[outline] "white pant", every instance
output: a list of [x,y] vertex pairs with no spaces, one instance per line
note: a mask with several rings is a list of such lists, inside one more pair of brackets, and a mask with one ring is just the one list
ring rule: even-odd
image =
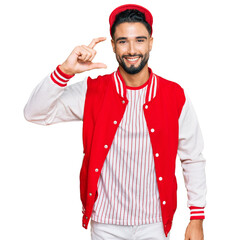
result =
[[167,239],[164,233],[163,226],[162,222],[154,223],[151,224],[137,225],[132,226],[128,225],[122,225],[110,224],[100,223],[95,221],[91,219],[91,239],[94,240],[119,240],[117,239],[126,240],[169,240],[169,233]]

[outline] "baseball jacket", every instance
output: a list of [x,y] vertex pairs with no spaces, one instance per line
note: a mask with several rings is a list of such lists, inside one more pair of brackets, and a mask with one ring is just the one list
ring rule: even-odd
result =
[[[83,81],[66,87],[69,80],[72,76],[65,74],[58,68],[38,85],[32,94],[24,110],[25,117],[29,121],[40,124],[47,125],[62,121],[83,120],[83,136],[84,156],[80,173],[80,196],[83,208],[83,214],[82,223],[83,227],[87,229],[94,203],[97,198],[97,184],[103,164],[111,145],[117,129],[125,111],[128,101],[126,97],[126,86],[124,81],[118,70],[111,74],[100,76],[95,79],[89,77]],[[203,139],[194,109],[186,93],[180,85],[152,73],[153,77],[148,84],[146,99],[143,110],[147,125],[152,146],[155,165],[155,170],[158,181],[157,183],[160,196],[163,225],[166,237],[171,228],[173,218],[177,205],[177,183],[175,175],[175,161],[178,153],[182,164],[184,178],[188,196],[188,206],[191,211],[191,215],[190,219],[204,219],[205,196],[206,192],[205,167],[205,159],[202,154],[203,146]]]

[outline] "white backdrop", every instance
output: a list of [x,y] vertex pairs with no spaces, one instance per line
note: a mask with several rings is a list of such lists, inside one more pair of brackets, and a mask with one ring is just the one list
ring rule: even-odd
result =
[[[28,240],[63,240],[90,239],[90,224],[86,231],[82,226],[82,217],[79,190],[79,173],[82,161],[82,122],[62,123],[46,127],[33,124],[26,121],[23,115],[23,109],[34,87],[59,64],[63,62],[75,46],[89,43],[95,37],[107,36],[107,40],[95,46],[98,53],[95,60],[106,63],[108,68],[84,73],[71,79],[71,83],[77,82],[87,75],[94,77],[114,71],[118,66],[111,48],[110,41],[108,18],[111,11],[120,4],[131,3],[140,4],[139,0],[129,1],[122,0],[112,1],[42,0],[38,1],[20,0],[22,1],[10,0],[0,3],[0,20],[1,24],[0,51],[1,86],[0,102],[1,114],[0,134],[1,138],[0,165],[0,240]],[[178,0],[143,0],[141,3],[153,13],[154,21],[154,44],[149,63],[155,73],[170,80],[177,82],[188,92],[196,111],[204,138],[205,145],[204,154],[207,160],[206,168],[208,191],[207,197],[206,216],[204,223],[205,239],[229,239],[231,210],[230,209],[230,148],[231,122],[230,111],[231,95],[230,80],[231,41],[230,26],[231,20],[229,1],[197,0],[192,1]],[[178,194],[178,206],[173,223],[171,234],[171,240],[184,239],[184,233],[189,220],[189,211],[186,205],[187,199],[179,158],[177,162]]]

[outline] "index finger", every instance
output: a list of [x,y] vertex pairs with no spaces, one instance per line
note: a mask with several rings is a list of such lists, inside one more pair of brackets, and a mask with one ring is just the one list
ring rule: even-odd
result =
[[98,37],[100,38],[96,38],[92,40],[92,41],[88,46],[88,47],[93,48],[94,48],[97,43],[101,42],[106,40],[106,37]]

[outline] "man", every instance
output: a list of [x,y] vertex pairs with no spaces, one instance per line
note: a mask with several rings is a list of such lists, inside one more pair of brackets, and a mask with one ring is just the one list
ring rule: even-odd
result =
[[153,18],[150,12],[141,6],[129,4],[116,8],[111,14],[109,19],[112,47],[119,65],[118,69],[114,73],[98,77],[94,79],[88,78],[75,84],[67,86],[67,82],[75,75],[82,72],[98,68],[106,68],[105,64],[92,62],[96,54],[95,45],[105,40],[103,37],[94,39],[89,45],[77,46],[63,64],[59,66],[35,88],[24,110],[25,118],[29,121],[40,124],[47,125],[65,121],[83,120],[83,134],[84,156],[80,173],[80,195],[83,207],[83,226],[86,230],[91,217],[91,233],[92,239],[168,239],[176,206],[176,193],[177,185],[175,175],[175,161],[177,153],[181,160],[188,197],[188,206],[191,212],[190,220],[185,235],[185,240],[202,240],[206,189],[205,170],[205,160],[202,154],[203,146],[203,140],[197,118],[189,98],[178,84],[154,74],[148,66],[148,61],[153,42],[152,31]]

